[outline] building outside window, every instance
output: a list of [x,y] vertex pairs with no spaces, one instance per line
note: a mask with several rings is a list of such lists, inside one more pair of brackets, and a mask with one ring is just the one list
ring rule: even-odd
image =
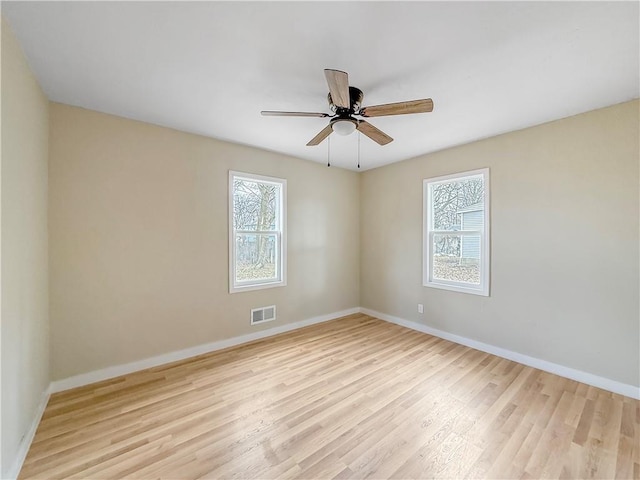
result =
[[488,296],[490,272],[489,169],[473,171],[426,179],[423,182],[424,205],[423,264],[423,285],[430,287]]

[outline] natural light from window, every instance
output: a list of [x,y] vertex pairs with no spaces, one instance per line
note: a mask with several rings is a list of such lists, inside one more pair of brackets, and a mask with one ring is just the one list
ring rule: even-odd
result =
[[473,171],[427,179],[423,181],[424,194],[423,283],[425,286],[489,296],[489,169]]
[[229,175],[230,209],[230,293],[286,285],[286,241],[285,234],[286,180],[245,173],[231,171]]

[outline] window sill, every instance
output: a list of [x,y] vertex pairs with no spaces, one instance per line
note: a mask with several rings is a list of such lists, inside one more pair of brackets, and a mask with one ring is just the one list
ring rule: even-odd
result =
[[424,287],[433,288],[452,291],[488,297],[490,296],[488,287],[485,288],[481,287],[476,288],[468,287],[461,285],[447,284],[441,283],[430,282],[422,284]]
[[276,281],[272,282],[269,282],[257,284],[244,285],[240,286],[234,286],[230,287],[229,293],[237,293],[265,289],[286,286],[286,281]]

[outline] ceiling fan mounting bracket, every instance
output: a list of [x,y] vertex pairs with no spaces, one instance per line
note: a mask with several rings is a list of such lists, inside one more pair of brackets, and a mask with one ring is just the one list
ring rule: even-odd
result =
[[357,113],[360,109],[364,96],[362,90],[358,89],[357,87],[349,86],[350,107],[348,108],[340,107],[335,105],[329,92],[328,96],[328,100],[331,110],[335,112],[338,115],[346,114],[349,115]]

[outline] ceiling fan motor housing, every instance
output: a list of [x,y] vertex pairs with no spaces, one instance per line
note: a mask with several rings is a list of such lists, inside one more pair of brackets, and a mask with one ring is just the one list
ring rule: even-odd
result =
[[363,92],[359,89],[355,87],[349,86],[350,108],[339,107],[334,104],[330,92],[328,95],[328,101],[330,105],[331,109],[339,115],[347,116],[358,112],[362,104],[363,98]]

